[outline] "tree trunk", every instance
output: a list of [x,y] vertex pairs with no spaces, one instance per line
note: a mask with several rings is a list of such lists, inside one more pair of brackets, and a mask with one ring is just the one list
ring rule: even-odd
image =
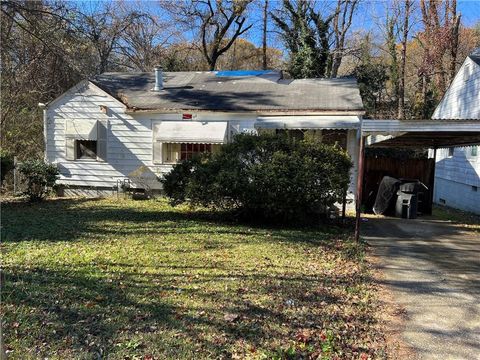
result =
[[263,40],[262,49],[263,61],[262,66],[263,70],[267,70],[267,65],[268,67],[267,60],[267,31],[268,11],[268,0],[265,0],[264,4],[263,13]]
[[456,73],[456,65],[458,50],[459,31],[460,25],[460,21],[461,15],[457,16],[457,12],[456,5],[457,5],[456,0],[453,0],[451,7],[452,24],[451,35],[450,59],[449,78],[449,82],[452,81]]
[[209,70],[212,71],[214,71],[215,70],[217,58],[216,57],[212,57],[211,60],[208,61]]
[[336,78],[338,73],[339,68],[341,64],[342,56],[339,54],[335,53],[333,56],[332,66],[331,71],[331,76],[332,78]]
[[403,33],[401,45],[402,45],[401,52],[400,76],[398,90],[398,119],[405,119],[405,79],[406,61],[407,45],[409,29],[409,25],[410,7],[411,5],[410,0],[405,0],[405,10],[403,28]]

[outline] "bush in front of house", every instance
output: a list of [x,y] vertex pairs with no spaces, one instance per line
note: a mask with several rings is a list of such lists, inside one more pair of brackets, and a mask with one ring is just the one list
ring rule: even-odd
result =
[[37,159],[33,159],[21,163],[18,167],[18,169],[26,185],[26,189],[23,193],[31,202],[35,201],[39,201],[45,198],[48,193],[52,190],[59,175],[59,169],[54,165],[45,163],[44,161]]
[[249,135],[243,134],[235,137],[234,141],[221,147],[218,153],[204,155],[175,165],[172,170],[162,181],[165,193],[174,205],[186,202],[191,204],[226,210],[236,210],[244,217],[251,219],[259,219],[280,222],[303,221],[325,215],[327,209],[337,202],[341,201],[349,183],[349,173],[352,163],[345,150],[311,141],[299,141],[287,136],[271,135]]

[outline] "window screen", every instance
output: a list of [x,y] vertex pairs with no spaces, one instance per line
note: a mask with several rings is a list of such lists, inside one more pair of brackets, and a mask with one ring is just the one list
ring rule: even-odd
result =
[[163,143],[162,146],[162,162],[166,164],[175,163],[179,161],[180,144],[176,143]]
[[180,156],[180,160],[186,160],[191,159],[194,155],[202,153],[210,153],[212,150],[212,145],[210,144],[200,144],[186,143],[182,143],[181,146]]

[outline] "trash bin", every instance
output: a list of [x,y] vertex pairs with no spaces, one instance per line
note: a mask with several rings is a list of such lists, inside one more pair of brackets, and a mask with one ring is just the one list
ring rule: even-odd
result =
[[417,194],[413,193],[406,193],[401,190],[397,192],[397,199],[395,209],[395,216],[408,219],[414,219],[417,217],[418,203],[418,198]]
[[418,198],[419,192],[423,185],[420,181],[416,180],[411,181],[403,180],[404,181],[399,187],[397,194],[397,198],[395,206],[395,216],[410,219],[414,219],[417,217],[418,207]]

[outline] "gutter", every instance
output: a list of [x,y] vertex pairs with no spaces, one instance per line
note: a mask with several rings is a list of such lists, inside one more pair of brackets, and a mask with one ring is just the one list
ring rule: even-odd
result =
[[288,116],[299,115],[303,116],[316,115],[342,115],[363,116],[366,112],[363,110],[341,110],[337,109],[319,110],[287,110],[289,109],[283,110],[216,110],[194,109],[147,109],[127,108],[125,111],[126,114],[163,114],[167,113],[174,114],[180,114],[185,112],[202,113],[221,113],[244,114],[255,114],[259,116],[290,115]]

